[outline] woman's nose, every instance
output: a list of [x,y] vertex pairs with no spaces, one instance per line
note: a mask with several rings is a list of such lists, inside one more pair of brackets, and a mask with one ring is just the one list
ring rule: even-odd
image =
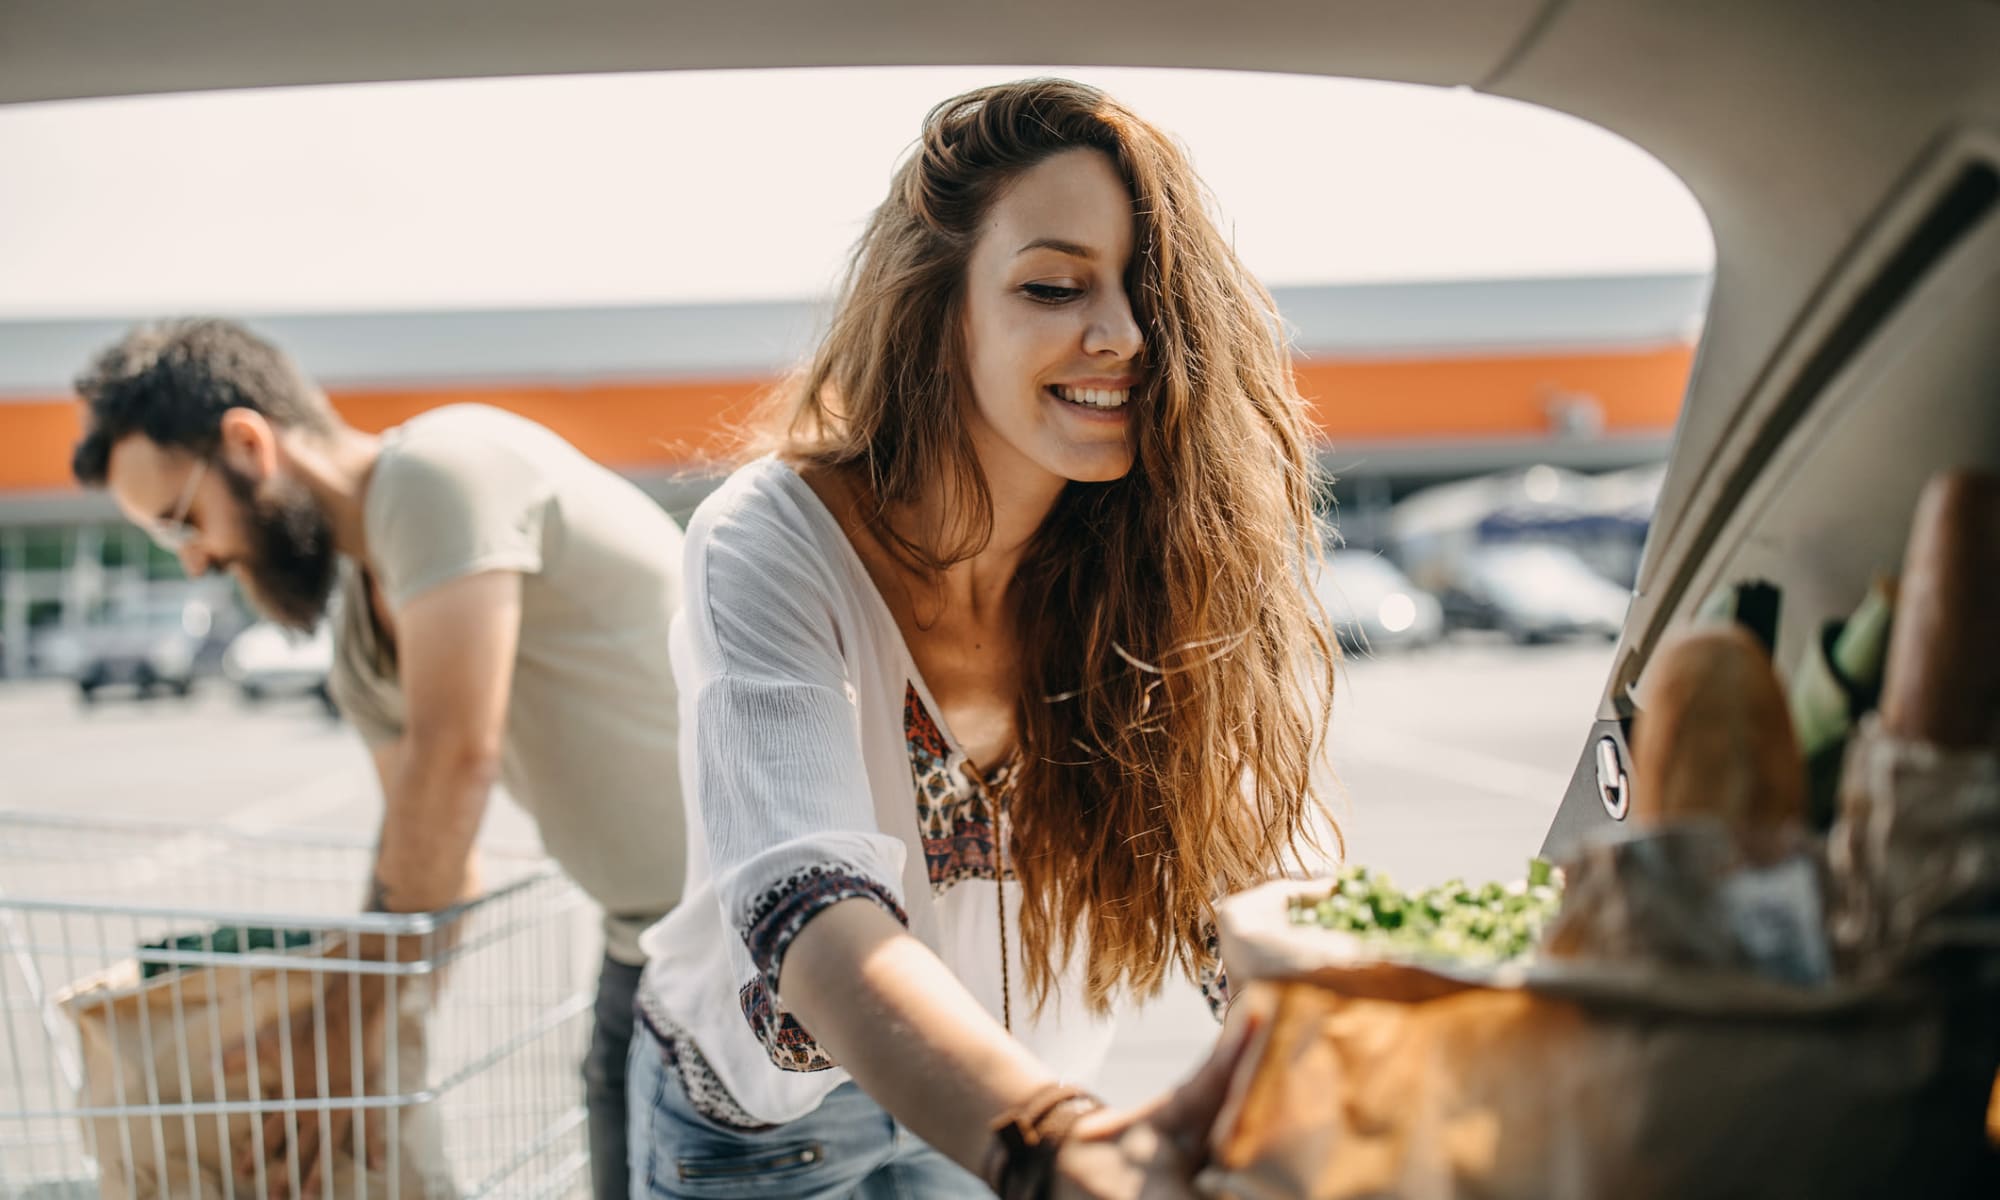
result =
[[1122,361],[1136,358],[1143,346],[1143,337],[1126,295],[1121,290],[1107,295],[1094,312],[1086,334],[1085,351],[1094,356],[1114,356]]

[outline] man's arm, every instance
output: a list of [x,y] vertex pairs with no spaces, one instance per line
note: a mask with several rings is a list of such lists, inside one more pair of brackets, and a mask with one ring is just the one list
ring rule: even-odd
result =
[[[385,800],[376,864],[364,906],[371,911],[433,911],[468,896],[474,886],[472,848],[494,776],[519,626],[519,575],[495,572],[458,579],[421,594],[398,615],[399,654],[408,720],[405,735],[370,750]],[[276,1021],[258,1034],[259,1081],[268,1097],[357,1097],[381,1092],[380,1032],[385,1018],[386,979],[381,973],[328,973],[316,1022]],[[291,1143],[292,1122],[282,1111],[265,1117],[262,1144],[272,1200],[289,1194],[288,1154],[296,1154],[304,1198],[321,1197],[328,1177],[323,1149],[359,1146],[367,1164],[378,1167],[385,1160],[387,1123],[361,1110],[340,1109],[328,1114],[324,1147],[320,1121],[298,1119],[296,1144]],[[362,937],[354,952],[358,958],[409,961],[450,946],[460,929],[456,921],[441,932],[442,944],[425,937]],[[240,1147],[236,1169],[247,1178],[257,1170],[259,1142]],[[291,1095],[279,1067],[287,1037],[293,1041]],[[234,1071],[251,1061],[247,1045],[230,1051]],[[361,1039],[363,1079],[354,1074],[354,1040]]]
[[421,593],[394,614],[399,674],[406,710],[405,736],[378,754],[376,763],[384,778],[384,813],[370,902],[384,911],[417,912],[443,908],[463,897],[471,883],[470,860],[477,832],[497,775],[520,626],[521,575],[494,570],[453,580]]
[[[405,755],[406,739],[399,737],[393,741],[379,744],[369,748],[378,783],[379,792],[386,800],[400,773]],[[366,912],[390,912],[384,888],[372,865],[363,907]],[[471,899],[477,889],[477,850],[468,853],[461,899]]]
[[[386,814],[389,796],[400,772],[406,741],[399,736],[396,740],[370,746],[370,752]],[[371,864],[363,910],[369,912],[389,912],[385,891],[375,867]],[[378,823],[378,848],[380,827]]]

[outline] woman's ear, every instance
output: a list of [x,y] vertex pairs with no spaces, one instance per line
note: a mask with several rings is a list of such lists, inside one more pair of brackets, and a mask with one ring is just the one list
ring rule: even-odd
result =
[[276,472],[280,451],[276,431],[262,415],[248,408],[236,407],[227,410],[220,419],[221,459],[239,475],[257,483],[262,483]]

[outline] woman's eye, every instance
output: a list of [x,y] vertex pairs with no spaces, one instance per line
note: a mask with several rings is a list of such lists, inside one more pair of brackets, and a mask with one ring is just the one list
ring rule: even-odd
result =
[[1055,284],[1037,283],[1030,283],[1022,286],[1023,293],[1036,302],[1047,304],[1059,304],[1067,302],[1082,294],[1081,288]]

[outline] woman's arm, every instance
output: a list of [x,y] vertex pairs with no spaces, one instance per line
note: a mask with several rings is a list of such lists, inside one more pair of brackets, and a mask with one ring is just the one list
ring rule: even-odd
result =
[[876,902],[844,899],[819,913],[795,936],[781,964],[780,991],[787,1008],[873,1099],[931,1145],[976,1174],[982,1170],[993,1141],[991,1126],[1002,1115],[1054,1080],[1054,1076],[989,1014],[935,955]]
[[[826,908],[796,935],[781,965],[780,989],[787,1007],[878,1104],[934,1147],[976,1174],[983,1174],[995,1146],[992,1125],[1052,1082],[1054,1075],[1002,1028],[933,953],[876,903],[863,899],[841,901]],[[1248,1020],[1231,1020],[1207,1063],[1184,1086],[1133,1109],[1091,1112],[1078,1119],[1057,1158],[1051,1195],[1060,1199],[1109,1197],[1192,1198],[1191,1179],[1205,1159],[1208,1136],[1251,1028]]]

